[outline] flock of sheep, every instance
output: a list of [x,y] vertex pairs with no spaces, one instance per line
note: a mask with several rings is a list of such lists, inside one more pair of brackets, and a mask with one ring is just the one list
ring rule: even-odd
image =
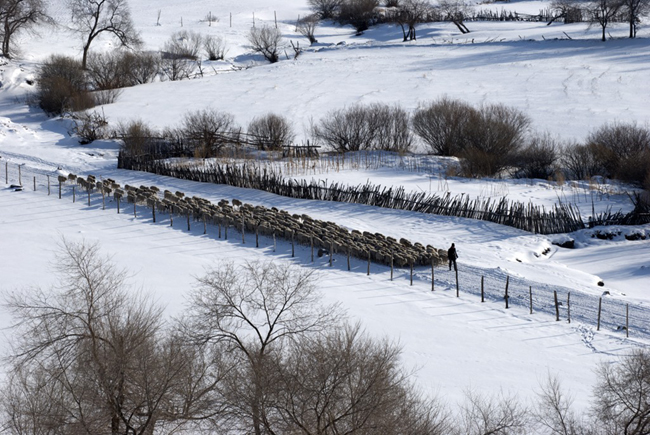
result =
[[208,224],[218,226],[220,238],[223,230],[226,239],[228,235],[228,228],[232,227],[241,233],[243,242],[246,234],[255,234],[257,246],[259,235],[289,240],[294,243],[312,247],[312,257],[315,248],[319,255],[328,254],[341,254],[395,267],[438,265],[447,262],[447,254],[446,250],[411,242],[403,238],[399,240],[378,233],[351,231],[334,223],[314,219],[307,215],[290,214],[286,211],[243,203],[235,198],[231,202],[222,200],[215,204],[206,199],[195,196],[190,197],[181,192],[164,191],[161,198],[160,190],[156,187],[121,185],[110,179],[98,180],[90,174],[85,178],[72,174],[67,176],[59,175],[59,185],[68,181],[74,182],[89,194],[93,191],[101,193],[104,206],[106,198],[112,196],[117,203],[118,214],[120,210],[120,202],[124,200],[133,205],[134,214],[138,204],[151,208],[154,222],[156,221],[156,212],[168,214],[173,227],[174,216],[186,218],[189,231],[192,220],[203,223],[205,233]]

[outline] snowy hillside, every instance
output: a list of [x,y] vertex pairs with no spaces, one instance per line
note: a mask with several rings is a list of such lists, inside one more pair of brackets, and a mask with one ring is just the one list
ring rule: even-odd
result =
[[[482,392],[507,391],[531,400],[549,374],[558,375],[564,387],[574,393],[577,407],[587,409],[596,377],[593,370],[600,361],[612,361],[650,343],[650,226],[607,228],[618,235],[612,240],[595,239],[593,229],[566,235],[541,236],[486,222],[355,205],[291,199],[253,190],[183,181],[150,174],[116,169],[117,142],[101,141],[82,146],[68,134],[69,120],[48,117],[24,101],[40,62],[55,52],[79,56],[81,43],[64,28],[66,9],[56,1],[51,12],[61,24],[20,38],[21,56],[1,66],[0,119],[0,290],[54,285],[54,254],[61,239],[98,241],[105,252],[134,275],[131,281],[165,304],[167,316],[180,314],[195,278],[218,259],[241,261],[263,258],[318,270],[318,286],[328,301],[338,302],[374,336],[386,336],[404,346],[403,363],[416,370],[417,383],[428,393],[438,392],[452,406],[470,389]],[[111,124],[138,118],[158,128],[177,125],[187,111],[210,107],[231,113],[244,128],[252,118],[272,111],[293,119],[299,141],[308,139],[309,126],[329,111],[360,103],[398,103],[411,112],[420,104],[445,95],[473,103],[505,103],[531,116],[534,128],[568,140],[582,140],[593,129],[615,120],[649,123],[650,33],[643,27],[637,40],[626,40],[626,25],[611,25],[612,41],[599,42],[599,31],[584,24],[571,25],[522,22],[467,23],[473,33],[461,36],[450,22],[421,25],[417,42],[403,43],[400,28],[384,24],[355,37],[353,29],[326,22],[315,30],[319,43],[312,46],[294,30],[296,17],[309,13],[305,0],[150,1],[131,0],[132,16],[148,50],[159,51],[171,34],[181,28],[224,37],[229,46],[225,61],[204,62],[205,76],[191,80],[158,82],[124,89],[115,103],[101,107]],[[337,223],[346,228],[416,241],[444,249],[455,242],[459,251],[460,297],[456,297],[455,276],[444,267],[436,270],[434,293],[429,268],[416,268],[412,287],[408,269],[399,269],[391,282],[388,267],[373,265],[368,276],[365,262],[355,259],[349,272],[341,255],[331,268],[325,256],[311,263],[309,247],[299,247],[293,259],[289,242],[280,240],[274,252],[272,239],[264,238],[259,249],[236,238],[220,239],[214,229],[171,227],[167,215],[154,224],[150,212],[117,214],[114,200],[102,211],[101,196],[93,195],[90,207],[68,189],[60,200],[54,190],[47,196],[46,175],[54,180],[59,172],[110,178],[122,184],[155,186],[213,200],[236,199]],[[471,180],[446,176],[443,169],[430,174],[394,168],[295,173],[296,178],[405,187],[409,191],[501,197],[549,206],[561,199],[575,204],[588,215],[593,208],[630,211],[629,187],[609,182],[595,188],[583,182],[559,186],[547,180]],[[286,39],[300,42],[306,49],[296,60],[283,58],[272,66],[250,52],[246,38],[254,15],[256,22],[274,23],[275,15]],[[521,1],[483,7],[536,13],[548,3]],[[569,324],[564,305],[559,323],[555,318],[552,292],[557,291],[564,302],[571,291],[573,319]],[[603,293],[605,310],[602,330],[596,331],[596,308]],[[509,276],[512,305],[505,310],[502,290]],[[626,304],[631,306],[629,339],[622,329]],[[0,349],[8,354],[11,331],[4,329]],[[110,39],[99,38],[92,50],[111,49]],[[574,238],[577,249],[563,249],[553,243]],[[485,278],[488,295],[485,304],[480,299],[481,276]],[[24,190],[15,192],[20,164]],[[528,314],[530,288],[534,293],[534,314]],[[9,326],[9,313],[1,312],[0,326]],[[632,232],[644,235],[644,240],[626,240]],[[208,27],[208,12],[220,18]]]

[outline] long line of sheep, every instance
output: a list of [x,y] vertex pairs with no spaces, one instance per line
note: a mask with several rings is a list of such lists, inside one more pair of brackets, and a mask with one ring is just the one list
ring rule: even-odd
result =
[[175,215],[186,218],[189,230],[190,220],[202,222],[205,229],[208,223],[219,227],[219,238],[223,228],[226,239],[229,226],[242,232],[242,238],[245,233],[281,238],[325,252],[339,253],[385,265],[392,265],[396,267],[437,265],[447,261],[447,254],[445,250],[437,249],[430,245],[425,246],[419,243],[413,243],[403,238],[399,240],[378,233],[351,231],[332,222],[321,221],[304,214],[298,215],[272,207],[254,206],[235,199],[231,201],[222,200],[215,204],[206,199],[195,196],[190,197],[181,192],[164,191],[161,199],[160,190],[155,186],[121,186],[112,179],[97,181],[96,177],[89,175],[85,178],[70,173],[67,177],[59,175],[59,183],[74,182],[87,192],[97,191],[103,198],[113,196],[119,210],[121,201],[125,199],[135,207],[142,204],[152,210],[154,223],[156,219],[156,212],[169,214],[171,226]]

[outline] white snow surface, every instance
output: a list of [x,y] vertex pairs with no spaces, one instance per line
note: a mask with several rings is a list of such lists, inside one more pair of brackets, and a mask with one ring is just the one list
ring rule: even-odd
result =
[[[272,259],[318,270],[319,286],[326,301],[341,302],[352,319],[359,320],[371,334],[396,340],[403,348],[403,360],[425,392],[439,395],[452,406],[462,400],[465,391],[494,392],[502,390],[531,400],[548,374],[557,375],[580,409],[588,408],[597,363],[613,361],[636,347],[650,345],[650,226],[606,228],[620,234],[612,240],[593,239],[593,229],[566,235],[541,236],[486,222],[355,205],[291,199],[253,190],[189,182],[143,173],[115,169],[118,145],[110,140],[82,146],[67,133],[70,121],[50,118],[24,102],[39,63],[53,52],[79,56],[81,43],[60,26],[20,38],[21,57],[2,66],[0,97],[0,175],[4,184],[5,163],[9,169],[9,185],[18,181],[17,165],[21,165],[24,189],[18,192],[3,184],[0,193],[0,291],[55,284],[54,255],[62,239],[96,241],[117,264],[133,272],[132,284],[154,294],[170,315],[180,315],[195,277],[219,260]],[[293,119],[300,138],[306,139],[309,125],[329,111],[358,103],[399,103],[408,110],[443,95],[476,103],[503,103],[521,109],[531,117],[535,128],[568,140],[583,140],[591,130],[614,120],[648,123],[650,41],[647,29],[642,28],[638,40],[625,40],[626,26],[612,25],[613,40],[600,43],[598,29],[580,25],[533,23],[467,23],[473,33],[461,36],[451,24],[420,25],[416,43],[402,43],[400,29],[386,24],[355,37],[351,29],[327,23],[317,29],[318,44],[311,47],[294,30],[295,17],[309,13],[304,0],[172,1],[132,0],[131,12],[148,50],[158,50],[174,31],[185,29],[223,36],[228,42],[227,62],[204,63],[205,77],[179,82],[161,82],[124,89],[116,103],[101,108],[112,123],[139,118],[159,128],[178,125],[186,111],[210,107],[232,113],[243,127],[254,117],[273,111]],[[350,229],[377,232],[446,249],[454,241],[459,251],[460,297],[456,297],[455,277],[445,267],[436,269],[434,293],[429,268],[416,268],[413,286],[409,286],[409,270],[398,270],[392,282],[387,267],[373,265],[368,277],[364,261],[354,260],[350,273],[342,256],[330,267],[325,256],[311,263],[309,248],[298,247],[293,259],[289,243],[280,240],[274,253],[272,240],[262,238],[260,249],[237,234],[226,241],[217,237],[216,229],[170,227],[165,215],[155,223],[143,208],[135,218],[130,205],[119,215],[113,202],[102,211],[101,198],[94,195],[89,208],[82,195],[73,203],[69,191],[59,200],[54,183],[48,197],[44,176],[70,172],[114,179],[122,184],[150,185],[216,200],[233,198],[333,222]],[[585,215],[608,208],[630,210],[627,187],[609,183],[557,185],[543,180],[469,180],[444,176],[445,160],[431,159],[442,168],[430,173],[397,168],[327,170],[292,174],[298,178],[357,184],[369,182],[386,186],[404,186],[406,190],[509,198],[548,207],[560,200],[575,203]],[[285,37],[306,46],[302,56],[270,65],[249,51],[245,38],[255,12],[256,25],[274,22],[274,10]],[[524,1],[479,7],[506,8],[535,14],[549,3]],[[565,305],[557,323],[552,301],[554,289],[564,302],[571,291],[573,320],[568,324]],[[596,308],[604,291],[604,320],[600,331],[596,331]],[[630,338],[618,328],[624,324],[624,305],[630,303]],[[502,295],[507,275],[510,281],[511,307],[506,311]],[[0,351],[10,353],[11,330],[4,329]],[[551,242],[574,238],[577,250],[562,249]],[[93,50],[111,49],[112,41],[100,37]],[[483,275],[488,293],[485,304],[480,302],[480,282]],[[55,5],[51,13],[65,23],[65,8]],[[647,240],[627,241],[624,234],[644,233]],[[534,314],[528,314],[529,287],[534,292]],[[0,311],[0,327],[10,325],[9,313]],[[210,11],[220,19],[210,27],[204,20]],[[32,191],[31,176],[38,177],[37,191]]]

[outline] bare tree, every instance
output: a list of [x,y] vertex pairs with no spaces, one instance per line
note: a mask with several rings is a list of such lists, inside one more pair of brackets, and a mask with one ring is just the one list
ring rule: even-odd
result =
[[92,43],[100,34],[108,34],[116,38],[122,47],[138,47],[141,43],[141,39],[133,24],[128,6],[127,0],[67,0],[71,15],[70,21],[72,30],[80,35],[83,42],[82,68],[86,69],[87,56]]
[[313,135],[315,139],[322,141],[338,152],[345,152],[371,149],[375,135],[375,133],[370,127],[369,116],[367,108],[358,105],[345,109],[338,109],[329,113],[321,120],[320,124],[313,128]]
[[593,406],[592,415],[600,424],[605,434],[610,435],[640,435],[650,433],[650,353],[643,349],[636,349],[617,364],[601,363],[597,370],[598,382],[594,390],[595,402]]
[[[185,381],[187,355],[178,339],[162,331],[161,310],[145,297],[135,296],[124,288],[125,272],[115,267],[109,259],[99,256],[98,246],[64,241],[56,263],[62,278],[60,287],[49,292],[33,289],[8,295],[6,306],[15,318],[16,353],[13,357],[12,398],[30,406],[14,408],[14,421],[25,423],[25,418],[37,409],[46,410],[46,421],[29,423],[31,433],[40,433],[49,428],[50,433],[125,434],[147,434],[166,420],[176,420],[175,407],[167,408],[172,403],[182,408],[183,404],[173,399],[180,385]],[[46,394],[46,403],[32,403],[42,394]],[[42,423],[55,426],[36,427]],[[14,433],[22,433],[17,427]]]
[[619,13],[623,5],[623,0],[594,0],[589,7],[589,12],[591,16],[591,24],[597,24],[601,27],[602,31],[601,41],[606,41],[606,28]]
[[466,393],[466,402],[461,405],[460,418],[458,422],[457,435],[524,435],[530,433],[528,410],[519,403],[518,397],[508,396],[502,393],[498,395],[482,395],[471,391]]
[[284,344],[304,334],[322,332],[336,321],[338,307],[322,304],[314,286],[313,272],[293,266],[269,262],[252,262],[237,266],[230,263],[220,264],[198,280],[198,286],[191,295],[188,317],[188,335],[198,342],[221,342],[230,354],[240,362],[230,377],[230,386],[224,394],[231,399],[232,411],[239,423],[258,435],[271,423],[269,399],[269,389],[276,388],[273,366],[277,353]]
[[290,145],[296,136],[288,119],[280,115],[270,113],[252,120],[248,127],[248,133],[251,137],[252,142],[262,150],[281,150],[283,145]]
[[463,0],[440,0],[438,7],[441,13],[445,19],[450,21],[464,34],[470,33],[470,31],[464,23],[465,17],[469,15],[472,8],[472,6],[468,4]]
[[316,14],[322,19],[332,19],[336,17],[343,2],[343,0],[308,0],[308,4],[314,12]]
[[279,29],[266,25],[259,27],[252,27],[248,35],[248,39],[254,52],[262,54],[269,62],[274,63],[279,61],[279,52],[283,45],[282,34]]
[[299,33],[307,38],[311,44],[318,42],[314,35],[315,34],[315,30],[319,22],[319,20],[316,14],[312,14],[302,18],[298,20],[296,28]]
[[392,20],[396,22],[401,27],[403,34],[403,41],[412,40],[416,40],[416,25],[426,21],[431,9],[431,5],[428,0],[402,0],[399,4],[397,12],[393,16]]
[[46,12],[46,5],[44,0],[2,0],[0,3],[0,20],[2,23],[2,55],[10,59],[14,53],[13,48],[11,44],[15,36],[22,31],[30,30],[36,25],[43,22],[46,23],[53,22]]
[[563,392],[558,378],[549,374],[545,384],[541,384],[541,390],[538,394],[537,408],[533,413],[533,417],[536,421],[537,426],[540,428],[540,433],[547,433],[550,435],[586,435],[589,433],[587,427],[576,414],[572,408],[573,399]]
[[325,334],[304,338],[293,345],[281,368],[279,397],[276,406],[280,416],[279,433],[336,434],[340,433],[425,434],[448,434],[450,428],[448,414],[440,402],[423,399],[408,381],[408,373],[404,373],[399,364],[400,348],[386,340],[376,341],[363,334],[359,325],[334,327]]
[[627,18],[629,25],[629,38],[635,38],[636,36],[638,23],[640,23],[642,17],[647,15],[650,11],[650,1],[646,0],[622,0],[623,6],[623,10]]
[[571,23],[582,22],[584,19],[583,15],[584,9],[582,5],[572,0],[553,0],[551,3],[550,8],[553,12],[553,17],[547,24],[549,26],[558,19],[562,19],[566,24]]

